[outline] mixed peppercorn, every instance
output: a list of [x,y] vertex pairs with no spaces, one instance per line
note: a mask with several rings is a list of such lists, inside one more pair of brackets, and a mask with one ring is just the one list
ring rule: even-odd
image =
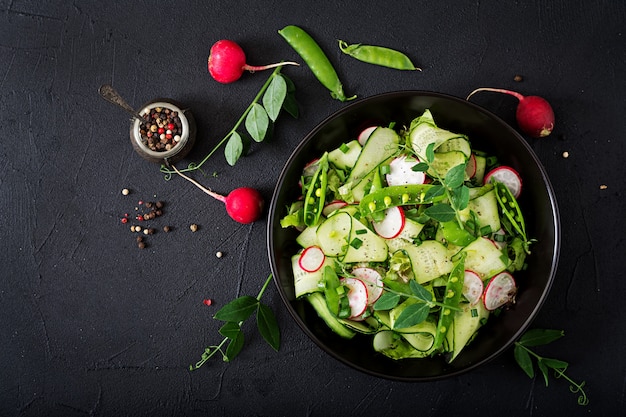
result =
[[182,123],[177,111],[172,110],[164,107],[154,107],[142,114],[146,121],[140,125],[140,134],[144,145],[152,151],[161,152],[168,151],[177,146],[181,139],[182,133]]

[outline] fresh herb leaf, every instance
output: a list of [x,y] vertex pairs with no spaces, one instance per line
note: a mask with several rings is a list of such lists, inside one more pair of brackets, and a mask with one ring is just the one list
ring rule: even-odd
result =
[[514,352],[515,359],[518,364],[530,378],[534,378],[534,371],[532,367],[532,358],[536,359],[537,365],[543,376],[546,386],[548,386],[549,376],[549,369],[554,370],[556,379],[562,377],[570,383],[570,391],[579,395],[577,399],[577,403],[582,406],[589,405],[589,400],[584,390],[585,382],[577,383],[564,373],[570,364],[563,361],[555,359],[542,357],[530,349],[530,347],[546,344],[558,339],[563,336],[564,332],[559,330],[533,329],[528,331],[515,343]]
[[543,345],[550,343],[564,336],[564,331],[560,330],[544,329],[530,329],[519,339],[518,343],[528,347]]
[[225,352],[224,361],[230,362],[240,353],[243,348],[245,340],[243,333],[240,330],[234,338],[229,338],[230,342]]
[[449,169],[445,176],[445,183],[448,188],[453,189],[457,188],[463,185],[465,174],[466,168],[466,164],[459,164]]
[[426,157],[426,161],[431,165],[434,160],[434,143],[429,143],[427,146],[425,155]]
[[241,156],[243,152],[243,142],[241,136],[237,132],[233,132],[228,141],[225,148],[225,155],[228,165],[234,166]]
[[[256,311],[257,319],[257,327],[264,339],[273,349],[278,350],[280,345],[280,332],[278,324],[274,315],[270,308],[260,302],[261,298],[268,286],[272,278],[270,274],[258,294],[256,298],[249,296],[243,296],[231,301],[223,307],[215,314],[215,318],[226,321],[219,331],[224,338],[219,345],[210,346],[205,349],[201,356],[201,359],[194,365],[189,366],[190,370],[198,369],[212,357],[219,352],[221,354],[224,361],[232,361],[240,352],[243,348],[244,344],[244,337],[241,327],[242,323],[247,319]],[[227,345],[225,350],[223,350],[225,345]]]
[[424,213],[433,219],[440,222],[447,222],[452,220],[455,218],[456,214],[455,210],[447,204],[442,203],[431,206],[424,210]]
[[215,319],[230,322],[237,322],[244,321],[254,313],[258,306],[259,302],[256,298],[249,296],[243,296],[229,302],[229,303],[223,306],[214,316]]
[[285,79],[281,75],[273,78],[268,88],[263,96],[262,102],[267,114],[272,121],[275,122],[280,112],[287,94],[287,85]]
[[237,335],[241,330],[241,328],[239,324],[235,322],[226,322],[219,330],[219,332],[222,336],[233,339],[237,336]]
[[418,324],[423,322],[428,316],[430,311],[428,304],[419,302],[418,303],[412,304],[406,307],[400,314],[396,320],[394,324],[394,328],[398,329],[407,328]]
[[412,171],[419,172],[425,172],[427,171],[429,167],[428,163],[422,162],[420,162],[415,165],[411,167]]
[[425,302],[430,303],[432,300],[432,293],[425,288],[414,280],[410,280],[409,286],[413,294],[414,295],[419,299]]
[[257,327],[261,335],[265,340],[275,351],[279,351],[280,341],[280,336],[279,327],[275,315],[269,307],[259,302],[257,314]]
[[397,305],[400,300],[400,295],[395,293],[385,292],[381,296],[375,303],[373,307],[375,311],[382,310],[388,310],[393,308],[397,306]]
[[246,117],[245,124],[246,129],[252,138],[257,142],[262,142],[265,138],[269,125],[269,116],[264,107],[257,103],[254,103]]

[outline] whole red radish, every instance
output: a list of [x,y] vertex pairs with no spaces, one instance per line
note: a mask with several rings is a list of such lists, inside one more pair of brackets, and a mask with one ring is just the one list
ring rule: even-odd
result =
[[215,80],[221,83],[231,83],[239,79],[245,70],[252,72],[257,71],[264,70],[284,65],[299,65],[298,63],[292,62],[284,62],[262,66],[251,66],[246,63],[246,56],[242,48],[234,41],[224,39],[214,43],[210,50],[210,54],[208,58],[208,71]]
[[538,138],[548,136],[554,128],[555,118],[553,110],[549,103],[541,97],[537,96],[524,96],[517,92],[504,89],[490,88],[478,88],[468,95],[467,100],[476,93],[482,91],[496,92],[511,95],[517,98],[519,102],[516,112],[516,119],[519,126],[522,131],[532,137]]
[[232,191],[226,196],[221,195],[210,190],[191,178],[181,172],[172,165],[173,169],[182,177],[193,184],[207,194],[225,204],[228,215],[234,220],[243,224],[249,224],[259,219],[262,214],[264,206],[264,200],[260,193],[255,189],[248,187],[241,187]]

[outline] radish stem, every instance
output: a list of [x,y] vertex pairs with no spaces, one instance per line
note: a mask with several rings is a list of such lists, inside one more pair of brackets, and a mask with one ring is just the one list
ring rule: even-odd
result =
[[211,191],[211,190],[203,186],[199,183],[181,172],[173,165],[172,166],[172,167],[176,173],[193,184],[207,194],[216,199],[224,203],[226,202],[226,197]]
[[522,101],[525,97],[519,93],[510,90],[494,88],[490,88],[484,87],[486,88],[480,88],[476,89],[469,94],[466,99],[467,101],[471,97],[476,93],[483,91],[486,91],[502,93],[511,95],[517,98],[518,100]]
[[292,65],[299,66],[300,64],[295,62],[291,62],[289,61],[287,62],[280,62],[278,63],[261,66],[252,66],[247,64],[242,68],[245,70],[252,72],[265,70],[282,66],[287,65]]

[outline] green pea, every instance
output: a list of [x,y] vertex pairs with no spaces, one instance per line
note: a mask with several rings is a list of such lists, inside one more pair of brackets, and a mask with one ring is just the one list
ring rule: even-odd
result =
[[345,41],[339,40],[339,47],[343,53],[363,62],[371,64],[399,70],[417,70],[421,71],[421,69],[414,66],[409,57],[399,51],[384,47],[378,46],[358,44],[348,45]]
[[311,36],[298,26],[290,25],[278,31],[278,32],[287,42],[300,56],[305,62],[322,85],[330,91],[332,97],[341,101],[347,101],[356,98],[356,96],[346,97],[342,84],[333,66],[323,51],[317,43]]

